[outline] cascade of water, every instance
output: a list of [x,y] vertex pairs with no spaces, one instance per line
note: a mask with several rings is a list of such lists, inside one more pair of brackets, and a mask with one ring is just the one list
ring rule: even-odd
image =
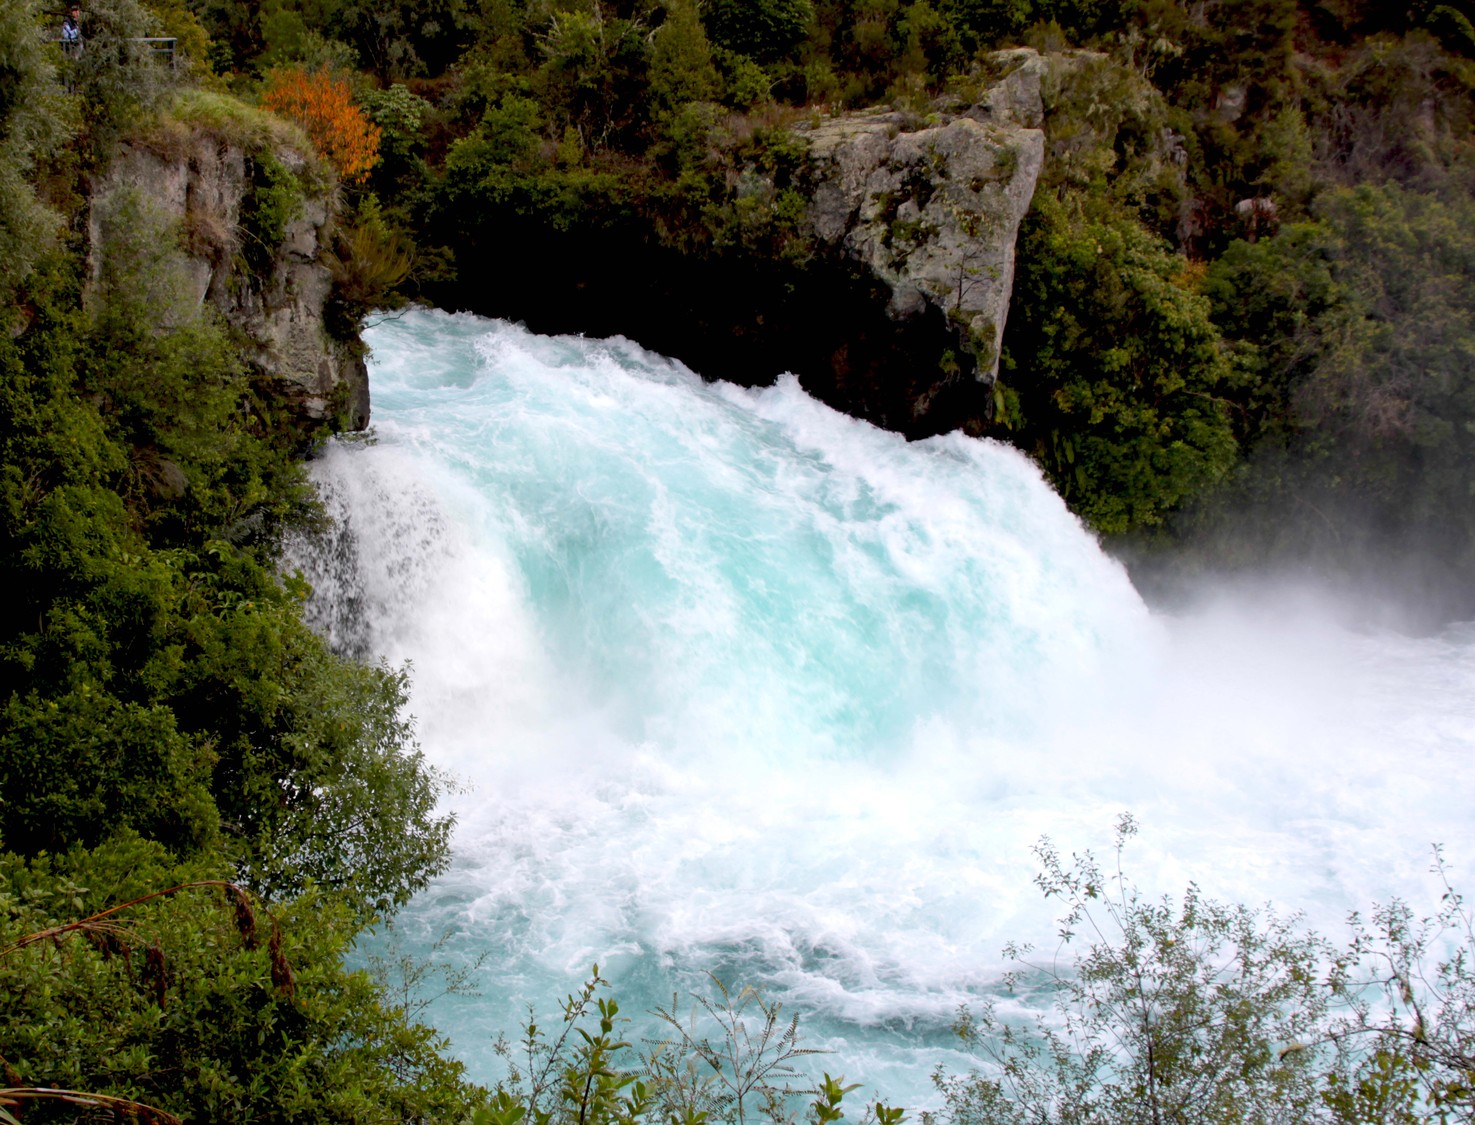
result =
[[950,1052],[946,1030],[956,1007],[994,984],[1003,940],[1047,938],[1050,913],[1030,884],[1029,843],[1046,831],[1068,846],[1101,845],[1117,812],[1132,808],[1148,828],[1135,872],[1154,890],[1178,890],[1191,878],[1224,897],[1278,900],[1333,916],[1413,880],[1432,838],[1475,856],[1464,815],[1475,783],[1475,643],[1455,635],[1436,641],[1351,637],[1311,617],[1248,625],[1238,611],[1160,622],[1019,454],[955,435],[911,444],[818,406],[787,379],[764,392],[705,385],[678,366],[624,343],[545,338],[477,318],[415,312],[373,334],[378,444],[332,448],[315,470],[339,529],[333,540],[296,549],[315,588],[319,627],[342,648],[414,663],[414,706],[427,755],[462,778],[455,867],[400,918],[399,933],[422,949],[449,930],[446,957],[491,950],[480,1000],[445,1003],[435,1015],[479,1076],[493,1074],[487,1036],[516,1028],[525,1001],[549,1009],[595,960],[616,979],[627,1011],[648,1007],[711,971],[801,1008],[814,1042],[840,1048],[839,1069],[902,1101],[925,1097],[927,1070]]

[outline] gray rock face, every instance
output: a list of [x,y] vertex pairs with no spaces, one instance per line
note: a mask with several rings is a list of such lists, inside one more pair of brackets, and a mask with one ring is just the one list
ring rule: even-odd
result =
[[[308,198],[286,227],[281,245],[268,248],[267,267],[247,270],[240,249],[251,236],[242,226],[242,210],[249,188],[247,155],[238,148],[201,135],[168,155],[138,146],[124,146],[104,179],[93,188],[89,219],[94,279],[101,277],[119,232],[109,229],[124,223],[143,224],[152,232],[157,268],[168,276],[156,299],[161,323],[180,322],[209,301],[249,342],[252,361],[264,372],[284,382],[288,398],[306,419],[323,422],[345,414],[349,428],[365,429],[369,415],[369,387],[364,360],[354,343],[333,338],[325,327],[324,312],[334,279],[323,259],[332,216],[327,198]],[[305,158],[289,150],[273,154],[292,172],[301,172]]]
[[890,288],[890,315],[901,320],[932,306],[941,311],[959,332],[961,348],[975,358],[979,380],[995,379],[1013,279],[1015,243],[1019,225],[1028,208],[1045,156],[1040,82],[1045,63],[1033,50],[1007,52],[1008,73],[976,106],[938,108],[921,122],[900,113],[875,110],[849,114],[796,130],[809,143],[814,179],[809,218],[816,237],[861,263]]

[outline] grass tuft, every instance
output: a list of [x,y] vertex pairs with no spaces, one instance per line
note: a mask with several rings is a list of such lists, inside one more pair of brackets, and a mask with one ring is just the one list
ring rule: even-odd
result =
[[178,90],[154,119],[138,129],[130,140],[167,157],[180,157],[202,136],[253,154],[272,152],[285,162],[309,191],[326,192],[335,178],[304,131],[298,125],[225,93],[197,88]]

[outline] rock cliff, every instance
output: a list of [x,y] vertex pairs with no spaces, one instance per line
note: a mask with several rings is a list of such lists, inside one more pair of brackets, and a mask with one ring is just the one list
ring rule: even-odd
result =
[[[942,312],[958,332],[960,347],[975,360],[977,378],[989,382],[995,377],[1013,280],[1015,240],[1045,159],[1040,82],[1045,62],[1027,48],[999,56],[1008,73],[976,106],[935,107],[926,117],[879,110],[848,114],[795,130],[810,146],[813,182],[809,220],[818,239],[865,266],[890,292],[888,311],[898,321],[914,316],[929,306]],[[928,407],[925,397],[915,405],[919,414]]]
[[110,254],[139,253],[139,241],[145,239],[154,275],[161,278],[155,298],[162,322],[180,322],[209,302],[244,340],[246,353],[261,373],[280,382],[284,399],[309,423],[328,422],[339,428],[364,429],[369,419],[369,386],[360,342],[353,336],[338,339],[329,331],[326,318],[334,284],[327,250],[334,215],[327,180],[311,175],[310,157],[289,147],[257,152],[202,129],[123,145],[105,175],[92,185],[89,220],[93,280],[103,276]]
[[437,304],[523,321],[536,332],[623,335],[684,362],[704,377],[761,386],[790,371],[808,392],[837,409],[916,439],[962,427],[982,434],[996,405],[994,380],[1012,287],[1016,237],[1045,158],[1041,85],[1052,81],[1046,60],[1026,49],[995,55],[972,97],[935,103],[923,112],[876,110],[797,120],[749,148],[732,137],[703,164],[701,209],[588,176],[569,186],[569,206],[548,194],[545,180],[520,188],[515,175],[492,192],[468,181],[455,207],[442,208],[435,236],[455,248],[456,280],[425,291]]

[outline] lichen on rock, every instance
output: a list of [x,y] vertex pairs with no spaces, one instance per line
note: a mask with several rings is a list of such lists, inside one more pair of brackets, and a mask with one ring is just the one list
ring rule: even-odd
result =
[[1010,51],[1005,78],[988,88],[976,104],[938,103],[924,119],[895,111],[869,110],[797,127],[796,134],[808,142],[814,184],[809,219],[817,238],[865,266],[891,290],[889,313],[898,320],[914,316],[930,306],[942,312],[958,332],[961,349],[974,360],[979,380],[995,378],[1013,278],[1015,239],[1045,159],[1040,84],[1044,63],[1034,51]]

